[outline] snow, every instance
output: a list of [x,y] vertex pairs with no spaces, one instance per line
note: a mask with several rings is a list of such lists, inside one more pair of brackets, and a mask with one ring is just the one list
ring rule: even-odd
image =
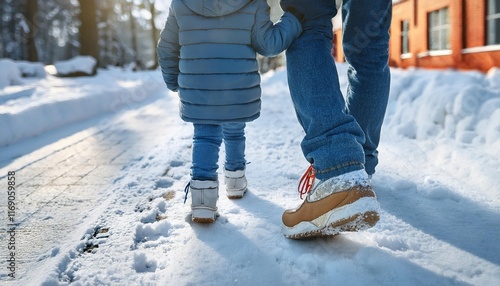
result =
[[29,77],[44,78],[47,74],[43,64],[41,63],[37,63],[25,61],[17,61],[16,63],[20,70],[23,77]]
[[15,62],[9,59],[0,59],[0,89],[11,85],[17,85],[22,83],[21,76],[21,72]]
[[74,73],[81,72],[90,75],[92,75],[95,67],[97,63],[96,59],[90,56],[77,56],[68,60],[56,62],[54,64],[57,74],[62,75],[66,75]]
[[147,74],[138,74],[131,72],[125,72],[119,69],[101,70],[94,78],[84,78],[64,79],[49,77],[32,81],[15,90],[11,87],[5,91],[0,90],[0,118],[2,133],[0,133],[0,147],[15,143],[19,141],[68,124],[97,116],[110,111],[116,111],[123,107],[146,99],[163,86]]
[[[249,191],[242,200],[228,200],[221,190],[218,204],[220,216],[213,225],[198,225],[189,220],[189,203],[183,204],[184,187],[189,180],[192,127],[178,118],[178,99],[176,94],[166,91],[159,71],[134,73],[113,68],[90,78],[66,79],[50,77],[27,80],[14,91],[11,86],[0,90],[2,97],[11,98],[0,102],[1,144],[4,150],[0,150],[1,176],[11,169],[20,170],[50,153],[56,143],[42,144],[44,138],[56,130],[68,136],[56,144],[70,145],[66,140],[79,141],[84,136],[96,137],[109,131],[121,145],[128,144],[125,129],[142,136],[148,147],[131,150],[133,159],[125,161],[119,172],[112,172],[112,183],[87,192],[98,195],[98,204],[90,206],[73,229],[60,231],[47,250],[30,263],[29,270],[15,281],[15,285],[320,285],[495,285],[500,283],[500,191],[500,163],[500,70],[494,69],[486,75],[477,72],[393,69],[390,99],[380,147],[380,164],[372,181],[381,206],[381,219],[375,227],[364,232],[343,234],[335,237],[298,241],[285,239],[281,233],[281,213],[301,203],[296,189],[299,178],[308,166],[300,151],[300,143],[303,133],[295,117],[286,82],[286,69],[263,75],[263,106],[261,118],[247,125],[247,150]],[[47,220],[64,220],[66,207],[63,203],[54,205],[52,211],[41,210],[32,216]],[[341,86],[346,89],[346,65],[338,64]],[[87,122],[78,133],[73,132],[75,124]],[[4,279],[5,263],[2,258],[0,280]]]
[[500,121],[493,119],[500,103],[500,89],[498,85],[500,71],[492,70],[486,77],[478,72],[434,71],[410,70],[404,72],[394,71],[393,76],[394,81],[391,99],[392,103],[386,126],[393,128],[401,135],[419,140],[448,137],[464,143],[493,144],[498,143],[500,126]]

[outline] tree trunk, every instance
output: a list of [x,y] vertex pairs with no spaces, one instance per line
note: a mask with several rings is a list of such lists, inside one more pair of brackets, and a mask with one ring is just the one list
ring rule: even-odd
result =
[[96,0],[79,0],[80,8],[80,19],[81,23],[80,30],[80,55],[89,55],[93,57],[99,61],[99,42],[97,22],[97,14],[96,16],[97,9]]
[[152,66],[150,68],[155,70],[158,66],[158,55],[156,51],[156,48],[159,38],[158,39],[159,32],[155,24],[156,15],[155,2],[154,0],[149,0],[149,4],[151,16],[151,27],[153,44],[154,56],[154,62]]
[[133,15],[133,11],[134,7],[133,8],[134,3],[130,1],[129,5],[131,5],[128,7],[129,17],[130,23],[132,48],[134,55],[134,60],[136,64],[139,64],[139,60],[138,49],[136,31],[136,26],[135,19]]
[[28,61],[36,62],[39,60],[36,46],[35,41],[36,33],[35,28],[34,22],[35,24],[35,18],[37,14],[38,10],[38,0],[27,0],[26,7],[25,16],[29,29],[26,40],[27,49],[28,57]]
[[[2,58],[6,57],[6,52],[5,54],[6,47],[6,43],[8,39],[4,36],[7,34],[6,31],[6,22],[4,19],[4,17],[0,17],[0,58]],[[5,1],[0,1],[0,15],[4,15],[5,13],[4,8],[6,4]]]

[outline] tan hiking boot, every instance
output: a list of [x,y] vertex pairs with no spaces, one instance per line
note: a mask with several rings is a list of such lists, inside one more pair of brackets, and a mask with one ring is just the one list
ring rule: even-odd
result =
[[303,194],[307,193],[307,196],[303,203],[298,208],[285,211],[282,218],[283,224],[282,230],[285,237],[293,239],[298,239],[321,236],[333,236],[346,231],[357,231],[366,229],[375,225],[379,219],[379,204],[373,191],[369,181],[368,176],[364,170],[351,172],[346,174],[323,181],[315,180],[311,167],[302,178],[300,185],[305,186],[306,192],[298,190]]
[[192,180],[186,188],[186,197],[187,195],[187,191],[191,192],[191,196],[192,202],[191,206],[192,210],[192,219],[194,222],[205,223],[211,223],[215,221],[217,216],[217,211],[218,189],[218,181],[208,181]]
[[245,175],[245,170],[231,171],[225,170],[225,184],[227,197],[231,199],[237,199],[242,198],[247,191],[247,181]]

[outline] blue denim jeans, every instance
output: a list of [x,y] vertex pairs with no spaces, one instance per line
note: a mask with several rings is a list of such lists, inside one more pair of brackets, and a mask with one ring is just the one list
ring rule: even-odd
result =
[[377,150],[380,138],[380,133],[389,95],[390,75],[388,60],[389,31],[392,12],[392,0],[344,0],[342,8],[343,16],[343,46],[348,68],[348,90],[345,101],[341,92],[337,71],[331,52],[333,35],[331,19],[337,12],[334,0],[282,0],[281,4],[284,9],[288,6],[294,6],[305,15],[306,20],[303,24],[303,33],[288,49],[286,53],[289,88],[298,119],[306,134],[301,145],[305,157],[313,166],[317,178],[322,180],[349,172],[365,168],[368,174],[373,174],[378,161]]
[[365,167],[368,174],[373,174],[378,163],[378,148],[381,130],[389,96],[390,86],[390,70],[388,64],[389,32],[392,15],[392,0],[371,1],[367,0],[344,0],[342,8],[343,28],[343,47],[348,67],[348,79],[347,102],[348,112],[353,115],[365,134],[365,141],[363,145],[366,160]]
[[245,123],[228,123],[220,125],[200,124],[194,124],[193,146],[192,159],[191,176],[193,180],[218,180],[217,174],[218,166],[219,152],[222,141],[224,141],[226,154],[225,165],[225,169],[231,171],[244,170],[246,165],[245,154],[245,134],[244,130],[246,125]]

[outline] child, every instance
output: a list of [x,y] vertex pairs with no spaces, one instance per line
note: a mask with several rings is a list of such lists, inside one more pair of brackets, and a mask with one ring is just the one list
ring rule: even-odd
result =
[[227,196],[231,198],[241,198],[247,190],[247,183],[245,175],[245,139],[244,132],[245,124],[259,117],[261,104],[261,91],[256,52],[266,56],[276,55],[286,49],[301,32],[300,12],[285,12],[275,25],[270,20],[270,8],[265,0],[172,0],[167,20],[158,45],[159,61],[164,79],[168,88],[173,91],[178,91],[180,99],[180,116],[185,121],[193,123],[194,127],[191,175],[191,181],[186,187],[186,197],[190,190],[192,201],[192,220],[196,222],[214,222],[217,215],[218,184],[217,165],[220,145],[224,140],[226,153],[225,166],[225,184]]

